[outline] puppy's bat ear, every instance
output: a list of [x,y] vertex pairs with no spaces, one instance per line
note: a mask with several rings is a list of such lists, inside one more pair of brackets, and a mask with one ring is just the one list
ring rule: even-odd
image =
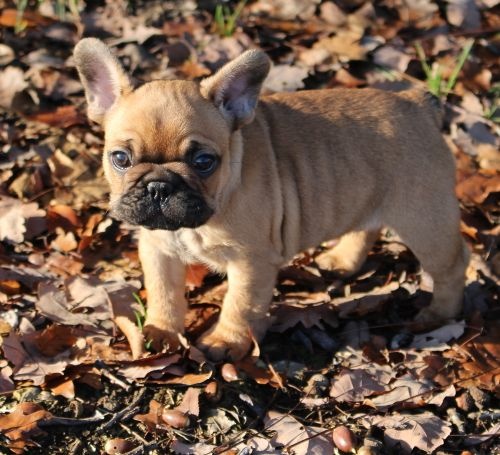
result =
[[222,67],[217,73],[201,82],[200,90],[202,95],[213,102],[234,130],[249,123],[253,120],[258,99],[262,84],[270,69],[270,60],[264,52],[259,50],[250,50],[245,52],[240,56]]
[[76,46],[74,52],[74,59],[82,84],[83,84],[88,105],[88,117],[92,120],[98,123],[102,123],[104,119],[105,114],[118,99],[122,95],[132,91],[132,85],[128,77],[117,59],[103,42],[94,38],[84,38]]

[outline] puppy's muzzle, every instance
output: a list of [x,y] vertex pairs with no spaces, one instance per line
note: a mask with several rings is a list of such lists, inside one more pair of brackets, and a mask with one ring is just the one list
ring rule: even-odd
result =
[[138,179],[117,202],[113,209],[113,214],[118,218],[129,223],[152,229],[175,230],[182,228],[195,228],[205,224],[214,212],[199,191],[189,186],[179,174],[169,171],[160,173],[147,174]]

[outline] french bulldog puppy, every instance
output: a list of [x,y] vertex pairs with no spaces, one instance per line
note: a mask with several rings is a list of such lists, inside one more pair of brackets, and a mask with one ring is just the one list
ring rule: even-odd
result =
[[214,271],[227,274],[228,287],[218,322],[197,342],[213,359],[238,359],[248,352],[253,336],[258,339],[265,333],[273,290],[279,268],[300,251],[332,238],[341,238],[336,246],[315,257],[318,267],[347,276],[358,271],[383,226],[389,226],[399,234],[434,279],[433,302],[417,316],[421,322],[433,322],[456,317],[460,313],[468,253],[459,231],[459,208],[454,193],[454,160],[440,133],[438,113],[429,96],[418,90],[393,93],[370,89],[338,89],[281,93],[258,98],[271,63],[264,52],[250,49],[199,84],[186,81],[152,81],[135,89],[117,60],[101,41],[88,37],[78,42],[73,56],[85,90],[89,118],[103,125],[105,132],[104,169],[111,188],[110,205],[113,216],[140,227],[139,252],[149,298],[145,332],[158,348],[167,344],[171,350],[178,346],[178,334],[183,332],[187,303],[185,295],[186,266],[201,262]]

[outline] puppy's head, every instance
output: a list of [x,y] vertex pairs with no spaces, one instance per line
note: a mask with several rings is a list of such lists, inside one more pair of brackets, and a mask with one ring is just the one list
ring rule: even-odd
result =
[[105,127],[104,169],[111,188],[111,208],[114,215],[125,221],[148,228],[174,230],[185,227],[194,228],[205,224],[218,208],[217,203],[231,178],[232,166],[233,135],[236,130],[252,121],[262,83],[269,71],[270,63],[266,55],[259,51],[248,51],[222,68],[218,73],[203,81],[200,85],[184,81],[153,81],[135,89],[117,60],[101,41],[89,37],[79,42],[74,53],[76,65],[85,90],[89,117]]

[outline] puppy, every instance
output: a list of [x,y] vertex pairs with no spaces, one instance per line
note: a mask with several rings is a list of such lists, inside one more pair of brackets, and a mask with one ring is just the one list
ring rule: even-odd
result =
[[439,114],[426,94],[414,89],[396,94],[372,89],[355,90],[335,89],[258,96],[271,64],[264,51],[249,50],[198,85],[187,81],[152,81],[135,89],[110,50],[99,39],[85,38],[76,45],[74,59],[85,90],[89,118],[103,125],[105,132],[104,169],[111,188],[110,205],[113,216],[140,227],[139,252],[149,298],[145,332],[158,348],[167,344],[172,350],[178,346],[178,334],[183,332],[187,303],[185,295],[186,265],[202,262],[214,271],[227,274],[228,288],[217,324],[197,342],[213,359],[244,357],[254,336],[259,339],[264,333],[278,269],[300,251],[331,238],[340,238],[338,245],[315,258],[319,267],[346,276],[358,271],[383,226],[389,226],[401,236],[434,280],[433,302],[417,316],[422,323],[456,317],[461,311],[464,276],[468,255],[459,231],[459,208],[454,193],[454,160],[440,134]]

